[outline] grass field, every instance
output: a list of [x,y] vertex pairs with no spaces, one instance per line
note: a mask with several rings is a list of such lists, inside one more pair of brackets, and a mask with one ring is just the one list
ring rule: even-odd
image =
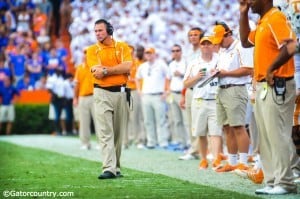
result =
[[[203,198],[207,199],[214,198],[231,199],[235,198],[239,199],[256,198],[253,196],[245,195],[238,193],[195,184],[188,182],[161,175],[137,171],[123,168],[126,177],[110,180],[97,180],[100,170],[100,162],[84,160],[84,159],[67,156],[52,152],[24,147],[4,142],[0,142],[0,150],[1,154],[0,163],[0,186],[1,195],[0,198],[4,198],[2,194],[5,190],[10,191],[11,194],[15,194],[19,191],[26,192],[70,192],[72,196],[66,196],[61,198],[106,198],[110,199],[121,198],[153,198],[157,199],[164,198],[181,198],[185,199],[194,198]],[[25,198],[35,198],[30,196]],[[40,197],[44,199],[50,197]]]

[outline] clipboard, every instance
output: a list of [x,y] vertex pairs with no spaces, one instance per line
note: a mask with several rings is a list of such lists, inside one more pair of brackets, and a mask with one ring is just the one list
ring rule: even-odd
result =
[[200,88],[204,86],[213,80],[220,72],[221,71],[215,71],[214,73],[204,79],[198,86],[198,88]]

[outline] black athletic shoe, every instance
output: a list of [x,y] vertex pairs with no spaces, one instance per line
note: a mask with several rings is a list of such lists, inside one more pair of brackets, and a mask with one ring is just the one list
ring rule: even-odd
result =
[[116,178],[116,174],[115,176],[112,172],[108,171],[104,171],[99,177],[98,175],[98,179],[111,179]]
[[117,173],[116,171],[116,177],[125,177],[121,174],[122,173],[118,171]]

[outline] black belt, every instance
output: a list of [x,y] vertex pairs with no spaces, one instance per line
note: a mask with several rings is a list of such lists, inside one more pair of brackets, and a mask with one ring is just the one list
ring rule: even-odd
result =
[[226,89],[231,87],[240,86],[245,86],[245,84],[227,84],[225,85],[220,85],[219,87],[222,89]]
[[124,85],[115,86],[103,87],[97,84],[94,84],[94,88],[99,88],[112,92],[126,92],[124,91],[128,89],[124,87],[126,86]]
[[[286,82],[287,81],[294,79],[294,76],[290,77],[284,78]],[[258,81],[259,82],[266,82],[266,79],[264,77],[263,79]],[[281,78],[279,77],[278,77],[276,78]]]
[[94,94],[92,93],[90,94],[86,94],[81,96],[81,97],[85,97],[92,96]]
[[173,93],[177,94],[181,94],[181,91],[170,91]]

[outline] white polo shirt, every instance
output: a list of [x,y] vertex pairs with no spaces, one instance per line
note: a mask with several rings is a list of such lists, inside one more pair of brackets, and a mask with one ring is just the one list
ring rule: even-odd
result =
[[145,94],[163,93],[165,89],[165,81],[166,79],[170,79],[170,73],[167,64],[162,60],[155,60],[151,65],[148,61],[140,65],[136,74],[136,78],[139,79],[143,79],[142,93]]
[[[184,80],[188,79],[189,77],[193,77],[197,75],[201,69],[206,68],[206,76],[210,75],[211,70],[216,68],[216,65],[218,61],[218,54],[214,53],[211,61],[208,62],[204,60],[203,60],[200,55],[197,59],[194,59],[188,66],[187,72],[186,73],[184,77]],[[206,78],[204,77],[193,86],[193,98],[200,98],[208,100],[215,99],[216,97],[216,92],[218,85],[218,80],[219,79],[215,78],[210,82],[204,86],[203,87],[199,87],[202,81],[200,81]]]
[[[239,40],[235,40],[231,45],[229,48],[221,48],[219,52],[219,60],[217,64],[217,69],[221,70],[222,69],[228,71],[236,70],[237,69],[241,67],[253,68],[253,48],[243,48]],[[225,77],[219,78],[219,83],[220,85],[233,84],[246,84],[251,82],[251,77],[249,76],[244,76],[240,77]]]
[[[179,61],[174,60],[169,64],[170,76],[171,74],[170,90],[173,91],[180,92],[183,88],[183,76],[184,76],[186,68],[186,61],[183,59],[182,59]],[[177,71],[183,74],[182,76],[174,76],[175,71]]]

